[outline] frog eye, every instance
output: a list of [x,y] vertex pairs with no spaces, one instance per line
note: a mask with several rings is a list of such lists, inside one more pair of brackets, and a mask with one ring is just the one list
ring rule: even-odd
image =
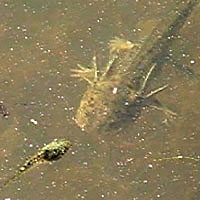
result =
[[29,166],[32,164],[30,160],[29,163],[28,161],[26,165]]

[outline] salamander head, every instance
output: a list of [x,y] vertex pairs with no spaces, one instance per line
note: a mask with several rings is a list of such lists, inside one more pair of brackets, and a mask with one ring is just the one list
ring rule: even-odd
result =
[[107,103],[108,98],[105,95],[105,94],[104,90],[101,90],[96,88],[90,87],[85,93],[81,100],[80,105],[76,113],[75,117],[75,121],[78,126],[83,130],[87,130],[87,131],[92,128],[98,127],[98,126],[106,117],[109,111],[109,107]]

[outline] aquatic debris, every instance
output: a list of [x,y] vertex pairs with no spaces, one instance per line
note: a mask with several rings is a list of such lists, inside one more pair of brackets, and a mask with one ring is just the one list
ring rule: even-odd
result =
[[1,100],[0,102],[0,113],[3,117],[7,118],[9,116],[9,112],[8,112],[6,107],[5,106]]
[[200,160],[199,158],[192,157],[179,155],[179,156],[170,157],[166,157],[152,160],[155,162],[171,161],[184,161],[184,160],[188,161],[192,161],[199,162]]
[[61,158],[67,151],[72,145],[70,141],[63,139],[55,139],[50,143],[48,144],[38,151],[38,153],[33,156],[29,159],[21,166],[19,167],[13,177],[9,178],[4,184],[1,188],[1,189],[5,187],[10,183],[17,180],[20,176],[21,175],[28,171],[27,170],[36,166],[37,165],[44,163],[48,161],[49,162],[57,160]]

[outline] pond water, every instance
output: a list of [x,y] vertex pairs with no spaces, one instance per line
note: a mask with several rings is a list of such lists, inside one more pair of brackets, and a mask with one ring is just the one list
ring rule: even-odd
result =
[[[159,0],[150,1],[142,0],[75,0],[71,1],[53,0],[18,1],[4,0],[0,2],[0,89],[1,95],[0,99],[7,108],[10,114],[8,118],[2,117],[0,123],[0,185],[4,183],[27,158],[37,153],[39,148],[57,138],[66,138],[72,142],[72,148],[60,159],[54,162],[37,166],[23,175],[15,182],[11,183],[0,191],[0,198],[4,200],[41,200],[92,199],[119,200],[147,200],[151,199],[170,200],[174,199],[191,200],[196,200],[200,198],[200,128],[199,124],[200,114],[200,81],[199,77],[200,73],[200,19],[199,6],[197,6],[182,28],[177,39],[171,46],[169,51],[172,62],[166,62],[156,82],[151,84],[152,88],[169,83],[169,88],[157,95],[159,100],[177,113],[177,117],[168,119],[166,115],[158,111],[146,108],[137,120],[119,131],[101,136],[97,132],[89,133],[80,129],[75,123],[73,119],[82,97],[88,86],[87,83],[71,76],[71,69],[76,69],[78,64],[89,64],[94,54],[96,54],[100,65],[104,65],[108,58],[108,49],[109,41],[117,36],[135,42],[143,40],[149,35],[157,22],[176,6],[176,1],[170,0],[165,1]],[[195,73],[193,74],[187,72],[186,67]]]

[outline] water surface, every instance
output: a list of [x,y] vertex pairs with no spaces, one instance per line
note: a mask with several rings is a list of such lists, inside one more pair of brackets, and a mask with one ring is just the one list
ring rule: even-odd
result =
[[193,76],[185,71],[184,67],[191,69],[196,75],[200,74],[200,57],[199,53],[200,43],[200,15],[197,7],[181,31],[180,36],[170,49],[171,62],[165,63],[162,71],[156,81],[152,82],[148,89],[158,87],[167,83],[170,85],[168,89],[158,95],[158,99],[170,108],[177,112],[178,117],[171,120],[158,111],[147,109],[142,112],[138,120],[115,134],[115,132],[102,136],[95,133],[87,133],[80,130],[73,121],[73,117],[87,86],[85,82],[70,77],[70,70],[76,68],[78,63],[89,64],[95,52],[97,54],[99,66],[105,64],[108,57],[108,42],[116,36],[133,41],[140,41],[150,34],[152,29],[160,18],[166,15],[175,5],[175,1],[170,0],[140,1],[127,0],[123,1],[109,0],[86,0],[58,1],[54,0],[14,1],[0,1],[0,83],[1,99],[11,114],[8,119],[0,118],[0,158],[0,184],[14,174],[18,164],[22,164],[26,157],[33,155],[45,143],[49,143],[52,139],[65,137],[73,143],[72,149],[61,159],[52,164],[41,165],[31,170],[15,183],[11,184],[0,193],[1,199],[38,200],[94,199],[119,200],[125,199],[132,200],[160,199],[165,200],[179,199],[186,200],[197,200],[200,196],[200,163],[190,159],[155,162],[154,159],[173,157],[180,155],[193,158],[199,158],[200,132],[199,123],[200,113],[199,108],[200,84],[198,76]]

